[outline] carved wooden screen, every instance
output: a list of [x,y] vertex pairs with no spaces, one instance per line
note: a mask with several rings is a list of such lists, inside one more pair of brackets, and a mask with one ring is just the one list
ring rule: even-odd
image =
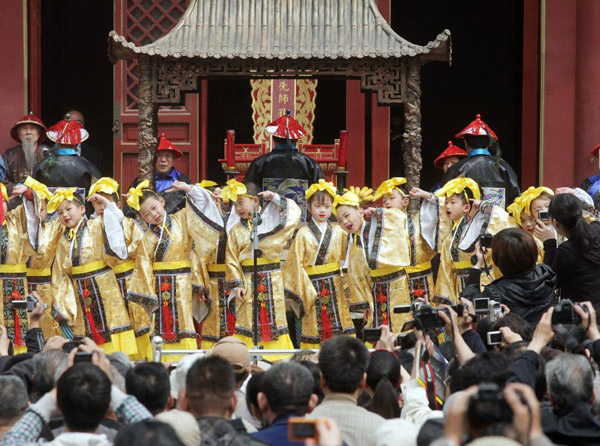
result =
[[[137,149],[138,129],[137,125],[138,113],[138,100],[137,96],[138,80],[138,61],[134,60],[120,61],[114,67],[114,117],[115,121],[114,148],[114,175],[125,191],[138,174]],[[164,35],[179,21],[187,6],[189,0],[115,0],[115,30],[137,45],[144,45],[156,40]],[[159,133],[165,133],[166,137],[184,152],[184,156],[176,162],[176,167],[194,181],[198,181],[198,146],[199,142],[198,95],[187,95],[183,106],[161,107],[159,113]]]

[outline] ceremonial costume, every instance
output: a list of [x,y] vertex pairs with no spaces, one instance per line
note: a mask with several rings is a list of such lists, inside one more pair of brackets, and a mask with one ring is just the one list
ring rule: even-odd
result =
[[[193,243],[202,258],[214,249],[223,226],[222,218],[212,198],[207,191],[195,185],[187,195],[187,204],[185,208],[172,215],[165,213],[163,223],[159,225],[150,225],[141,242],[135,256],[135,269],[128,289],[127,300],[142,305],[151,316],[153,323],[150,329],[151,335],[160,335],[165,342],[164,349],[197,349],[196,334],[193,321],[192,294],[192,279],[190,257]],[[143,181],[136,190],[130,189],[129,206],[140,208],[136,201],[148,186],[148,181]],[[168,360],[175,359],[169,355]]]
[[298,151],[296,144],[298,139],[305,135],[306,131],[289,113],[281,117],[266,126],[266,132],[276,138],[273,150],[253,160],[249,167],[244,179],[245,183],[254,183],[260,190],[270,190],[295,201],[302,209],[304,220],[306,215],[305,198],[305,192],[311,184],[317,183],[324,176],[318,162],[312,158]]
[[[594,204],[595,208],[600,210],[600,174],[596,174],[585,179],[579,187],[589,194],[593,199]],[[594,147],[591,153],[592,159],[597,160],[598,158],[598,153],[600,150],[600,143]]]
[[78,154],[77,148],[78,144],[87,139],[90,135],[82,126],[68,117],[48,129],[46,134],[49,139],[56,143],[50,151],[50,155],[36,164],[33,170],[33,177],[37,180],[50,187],[75,187],[82,188],[88,191],[92,183],[101,177],[100,172],[97,167]]
[[477,115],[475,120],[459,133],[455,137],[465,139],[467,144],[468,156],[450,167],[443,179],[442,184],[460,176],[473,179],[480,187],[482,194],[482,199],[505,209],[520,193],[518,178],[512,167],[505,161],[497,156],[497,145],[498,138],[491,128]]
[[[121,226],[122,213],[113,202],[106,206],[103,219],[88,220],[84,215],[75,228],[59,227],[61,236],[56,249],[55,261],[52,267],[52,287],[59,320],[63,320],[71,327],[74,339],[78,340],[88,336],[108,353],[119,351],[135,356],[137,349],[134,335],[115,275],[107,263],[112,256],[124,260],[127,256],[127,250]],[[79,204],[74,196],[77,188],[57,189],[54,196],[48,203],[48,212],[53,213],[65,199]]]
[[[406,268],[410,263],[409,243],[406,231],[406,214],[398,209],[387,209],[377,208],[375,216],[368,220],[363,222],[361,230],[356,234],[350,234],[348,245],[348,272],[351,279],[348,285],[355,286],[352,277],[364,271],[364,265],[361,259],[365,259],[368,266],[371,289],[369,304],[373,314],[370,326],[375,327],[382,325],[389,325],[391,331],[400,331],[403,325],[408,319],[406,314],[393,314],[393,306],[411,304],[411,299],[406,274]],[[334,210],[343,205],[359,208],[359,199],[354,193],[348,192],[334,200]],[[352,303],[351,310],[357,308],[360,304]]]
[[[320,343],[336,335],[356,333],[351,317],[342,280],[340,262],[344,259],[347,248],[347,233],[337,224],[333,224],[329,221],[320,222],[311,216],[306,225],[298,230],[289,250],[283,270],[286,296],[297,304],[299,316],[302,320],[301,348],[318,348]],[[334,200],[336,193],[334,185],[321,180],[309,188],[306,195],[307,200],[319,190],[327,191]]]
[[[253,250],[251,238],[251,221],[239,218],[238,214],[230,213],[228,225],[232,227],[228,234],[226,261],[226,279],[231,290],[241,288],[245,290],[244,301],[236,301],[236,321],[235,334],[249,346],[253,347],[253,334],[256,329],[257,343],[267,349],[292,349],[293,347],[289,334],[285,311],[285,301],[280,256],[300,220],[300,208],[291,200],[276,195],[261,211],[261,223],[256,229],[259,242],[260,257],[257,258],[258,278],[257,288],[258,296],[258,305],[254,306],[253,293]],[[229,200],[233,202],[237,201],[237,196],[247,194],[245,186],[238,182],[239,188],[229,195]],[[257,327],[254,321],[258,321]]]
[[[6,214],[4,220],[0,226],[0,285],[3,297],[0,303],[0,324],[6,327],[8,337],[13,340],[14,354],[25,353],[26,349],[24,339],[29,327],[28,314],[26,308],[16,308],[12,302],[25,300],[28,291],[26,273],[27,269],[26,262],[32,251],[31,240],[28,236],[28,222],[26,212],[30,215],[34,215],[33,203],[23,199],[23,204]],[[4,184],[0,184],[3,201],[9,201]]]
[[448,141],[448,146],[434,161],[434,166],[436,169],[443,170],[444,161],[449,158],[454,157],[458,157],[456,158],[462,159],[468,156],[466,151],[454,145],[453,145],[452,141]]

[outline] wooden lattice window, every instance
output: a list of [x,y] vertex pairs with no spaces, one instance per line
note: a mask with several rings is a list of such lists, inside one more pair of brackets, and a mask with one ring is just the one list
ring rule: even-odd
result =
[[[125,38],[139,46],[148,44],[160,38],[173,28],[186,10],[188,0],[128,0],[126,4],[126,23]],[[137,109],[138,101],[138,60],[128,60],[126,67],[126,83],[127,109],[132,110]]]

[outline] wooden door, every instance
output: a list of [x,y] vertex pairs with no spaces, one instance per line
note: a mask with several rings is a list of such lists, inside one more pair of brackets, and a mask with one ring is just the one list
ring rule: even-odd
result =
[[[118,61],[114,68],[114,176],[125,192],[139,173],[137,157],[138,122],[138,64],[137,60]],[[115,31],[137,45],[145,45],[165,35],[178,21],[185,11],[189,0],[115,0]],[[175,162],[176,168],[191,178],[194,182],[198,181],[199,147],[199,96],[195,94],[188,94],[184,106],[161,107],[159,111],[159,133],[165,133],[166,137],[184,152],[184,156]]]

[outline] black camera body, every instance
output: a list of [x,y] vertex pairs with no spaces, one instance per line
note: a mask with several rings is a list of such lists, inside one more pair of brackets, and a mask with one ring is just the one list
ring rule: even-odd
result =
[[429,305],[422,305],[417,309],[413,309],[413,315],[415,323],[416,328],[422,331],[435,328],[441,328],[445,326],[444,322],[439,318],[438,314],[441,310],[445,312],[449,315],[448,309],[443,308],[434,308]]
[[503,393],[503,389],[494,383],[480,383],[478,392],[471,397],[469,402],[468,413],[469,420],[472,425],[498,423],[504,422],[508,423],[512,422],[513,414],[511,409],[506,402]]
[[479,238],[480,248],[484,248],[487,249],[491,248],[492,241],[493,237],[492,234],[490,234],[484,233],[486,234],[481,234]]
[[564,299],[554,305],[554,311],[552,317],[552,324],[555,325],[559,324],[570,325],[576,325],[581,323],[581,317],[574,311],[574,307],[577,306],[584,309],[584,311],[588,311],[587,307],[579,305],[568,299]]

